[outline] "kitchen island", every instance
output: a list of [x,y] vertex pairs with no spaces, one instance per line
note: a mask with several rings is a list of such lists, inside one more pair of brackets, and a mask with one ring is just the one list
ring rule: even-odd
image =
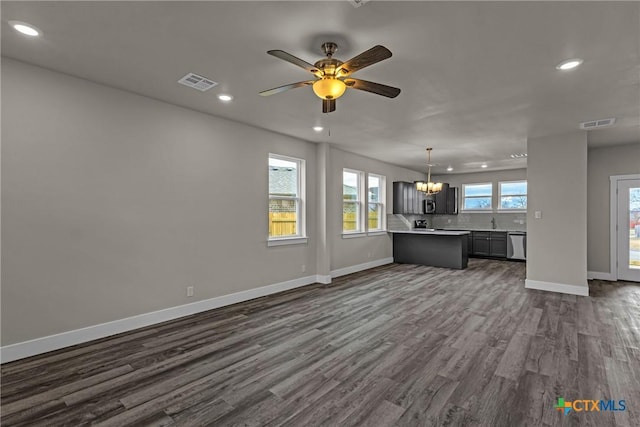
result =
[[460,269],[466,268],[468,263],[468,239],[469,231],[436,230],[432,229],[413,229],[411,230],[399,230],[389,231],[393,236],[393,254],[394,262]]

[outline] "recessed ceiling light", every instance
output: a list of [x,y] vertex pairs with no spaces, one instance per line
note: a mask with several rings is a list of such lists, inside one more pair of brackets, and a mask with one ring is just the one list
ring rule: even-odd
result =
[[453,171],[453,167],[449,166],[446,170],[449,172]]
[[314,125],[313,130],[317,132],[321,132],[324,128],[321,126],[315,126]]
[[574,59],[569,59],[562,62],[556,66],[556,69],[564,71],[573,69],[577,67],[583,63],[583,60],[579,58],[572,58]]
[[218,97],[219,100],[224,102],[228,102],[232,100],[233,100],[233,96],[226,94],[219,94]]
[[481,168],[487,168],[488,166],[486,163],[484,164],[483,165],[482,163]]
[[41,31],[37,28],[27,23],[20,21],[11,20],[9,23],[15,30],[25,35],[34,37],[40,35]]

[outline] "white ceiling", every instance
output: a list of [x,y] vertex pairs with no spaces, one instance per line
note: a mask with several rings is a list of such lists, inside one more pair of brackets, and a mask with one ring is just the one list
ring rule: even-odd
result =
[[[432,146],[436,173],[452,164],[456,172],[477,172],[485,161],[491,170],[525,167],[527,161],[510,159],[508,154],[526,152],[527,137],[573,132],[581,121],[617,117],[616,127],[588,132],[589,146],[640,143],[640,4],[635,2],[396,2],[372,1],[357,9],[346,1],[322,2],[2,2],[2,55],[189,108],[315,142],[327,141],[349,151],[421,171],[425,170],[425,147]],[[379,43],[391,49],[393,57],[356,73],[352,76],[398,87],[403,91],[395,100],[352,89],[337,101],[337,112],[326,115],[321,114],[321,102],[308,86],[269,97],[258,96],[260,90],[309,79],[310,73],[266,54],[266,50],[281,49],[312,63],[321,58],[320,43],[333,40],[340,45],[335,57],[345,60]],[[204,93],[177,84],[177,80],[191,71],[219,82],[218,86]],[[7,26],[9,19],[29,22],[44,31],[39,39],[28,39]],[[584,65],[566,73],[554,69],[565,58],[583,57]],[[215,96],[223,92],[234,95],[233,103],[223,104]],[[310,129],[319,124],[326,128],[321,134]]]

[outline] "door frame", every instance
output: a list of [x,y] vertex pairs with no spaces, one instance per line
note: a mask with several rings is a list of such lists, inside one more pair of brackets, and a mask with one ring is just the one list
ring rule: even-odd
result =
[[619,181],[625,180],[640,179],[640,174],[635,174],[631,175],[618,175],[610,176],[610,274],[611,280],[616,281],[618,280],[618,272],[617,263],[618,253],[617,249],[618,247],[617,242],[618,234],[617,229],[618,207],[618,197],[617,190]]

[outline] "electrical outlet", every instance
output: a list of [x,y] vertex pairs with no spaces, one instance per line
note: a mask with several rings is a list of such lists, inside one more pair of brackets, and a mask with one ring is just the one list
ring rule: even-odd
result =
[[306,272],[306,266],[307,265],[303,264],[301,266],[301,272]]
[[193,297],[194,295],[194,286],[188,286],[186,289],[186,293],[187,297]]
[[371,252],[368,252],[367,257],[370,258],[371,258],[371,254],[372,256]]
[[535,211],[534,214],[535,219],[541,219],[542,217],[542,211]]

